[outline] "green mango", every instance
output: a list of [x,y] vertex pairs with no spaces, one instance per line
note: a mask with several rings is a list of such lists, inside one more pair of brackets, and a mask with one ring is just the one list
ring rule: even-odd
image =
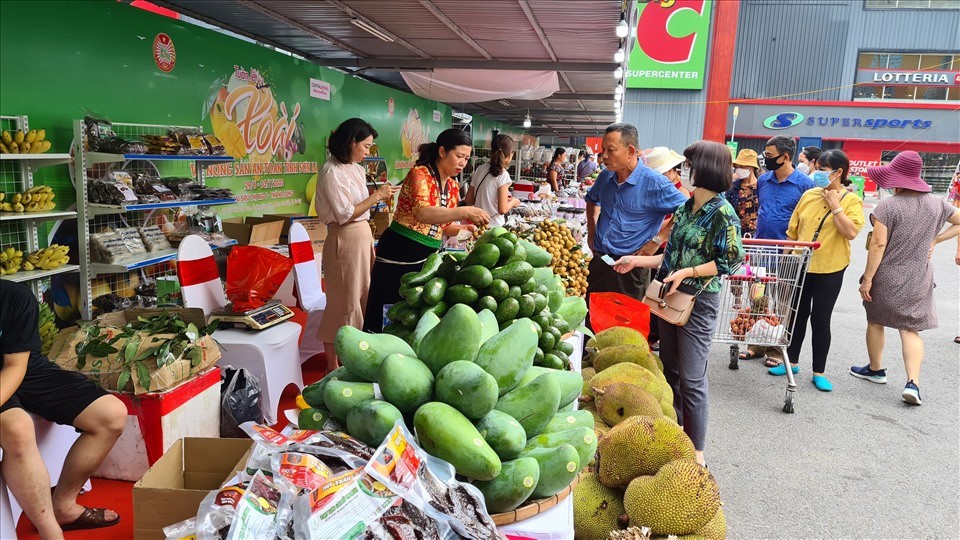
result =
[[571,296],[564,299],[561,306],[554,312],[563,318],[568,325],[569,329],[574,329],[581,325],[585,319],[588,310],[586,302],[582,297],[576,296]]
[[341,421],[345,421],[348,414],[352,409],[361,403],[375,398],[374,384],[365,382],[348,382],[336,380],[328,382],[324,392],[324,402],[327,408],[335,418]]
[[504,264],[512,257],[516,246],[507,239],[501,238],[495,238],[490,243],[497,246],[500,251],[500,256],[496,266],[500,266]]
[[329,429],[326,425],[331,415],[328,410],[311,407],[300,411],[298,416],[297,425],[298,429],[305,430],[318,430]]
[[544,429],[542,434],[564,431],[578,427],[587,427],[594,430],[595,424],[595,419],[593,415],[590,411],[582,410],[576,410],[567,412],[559,412],[553,416],[551,420]]
[[524,374],[532,365],[537,343],[536,329],[530,319],[520,319],[482,344],[474,361],[480,367],[494,378],[499,388],[499,395],[504,395],[515,387]]
[[436,277],[425,283],[421,299],[425,305],[430,306],[436,305],[443,297],[446,291],[447,285],[447,281],[441,277]]
[[564,444],[554,448],[537,448],[523,454],[521,459],[530,458],[537,460],[539,468],[539,481],[531,495],[535,498],[544,498],[553,496],[569,486],[581,469],[580,457],[576,448],[568,444]]
[[501,473],[494,479],[490,481],[475,482],[474,486],[478,488],[483,495],[488,512],[492,514],[512,511],[526,501],[535,490],[540,478],[540,466],[535,458],[522,458],[503,463]]
[[481,328],[479,316],[468,305],[456,304],[451,307],[437,325],[424,336],[420,343],[417,355],[410,354],[409,356],[417,356],[436,375],[445,365],[458,360],[472,362],[476,356],[480,346],[481,336]]
[[576,400],[580,395],[583,384],[583,378],[579,373],[571,371],[561,370],[552,370],[545,375],[553,378],[558,384],[561,395],[559,405],[564,406]]
[[374,399],[362,402],[355,407],[347,414],[346,423],[347,430],[349,434],[370,446],[375,448],[380,446],[398,420],[402,420],[402,414],[397,408],[388,402]]
[[483,295],[492,297],[499,303],[509,297],[510,287],[505,281],[496,279],[490,285],[482,291]]
[[519,312],[520,304],[518,300],[513,298],[508,298],[500,303],[495,313],[498,322],[503,323],[511,320],[515,318]]
[[479,265],[491,269],[495,267],[501,255],[499,248],[491,242],[475,245],[474,249],[468,254],[462,265],[463,269],[475,265]]
[[[452,284],[464,284],[469,285],[478,291],[482,290],[490,286],[493,281],[492,273],[489,269],[479,264],[462,267],[452,280]],[[495,249],[497,247],[488,245],[483,247],[491,247]]]
[[552,352],[544,354],[544,358],[542,363],[543,367],[548,368],[552,370],[564,370],[566,366],[560,357]]
[[481,345],[498,333],[499,329],[499,324],[493,311],[485,309],[479,312],[478,315],[481,325]]
[[471,420],[478,420],[482,418],[492,410],[496,404],[499,395],[497,383],[494,378],[475,363],[461,360],[452,362],[443,367],[436,376],[434,388],[437,400],[441,401],[455,408]]
[[425,261],[419,272],[413,272],[403,275],[400,283],[412,286],[423,285],[435,276],[441,264],[441,254],[437,252],[431,254]]
[[521,244],[514,242],[514,252],[510,257],[505,260],[504,266],[508,266],[512,263],[521,262],[526,262],[526,249]]
[[413,413],[422,405],[433,399],[434,375],[426,365],[416,358],[397,354],[390,354],[381,364],[379,374],[379,385],[383,399],[392,404],[403,413]]
[[547,294],[548,302],[548,308],[551,313],[556,313],[558,309],[562,306],[565,295],[562,290],[552,290]]
[[523,246],[526,252],[526,261],[536,268],[544,268],[549,266],[552,261],[552,255],[542,248],[526,240],[520,239],[518,243]]
[[515,459],[524,450],[527,440],[526,434],[521,425],[510,415],[498,410],[494,409],[476,423],[477,428],[481,435],[502,460]]
[[324,390],[327,384],[333,380],[342,380],[350,382],[362,382],[359,378],[349,372],[346,368],[341,366],[327,374],[321,380],[307,386],[301,391],[301,394],[308,405],[314,408],[325,408],[324,399]]
[[553,370],[539,366],[535,365],[529,368],[521,379],[517,384],[517,388],[518,387],[524,386],[530,383],[541,375],[548,373]]
[[461,413],[451,406],[441,402],[430,402],[422,406],[416,411],[413,422],[418,441],[423,449],[428,453],[450,463],[456,469],[457,473],[475,480],[487,481],[496,478],[501,472],[502,464],[500,458],[483,438],[472,423]]
[[510,232],[503,226],[499,226],[488,230],[485,232],[476,240],[474,250],[478,246],[492,241],[492,240]]
[[501,397],[495,408],[511,415],[520,423],[528,437],[532,437],[541,433],[557,411],[560,399],[560,388],[555,379],[551,377],[540,376],[525,386],[518,387]]
[[420,344],[427,333],[435,327],[440,321],[440,317],[431,311],[427,311],[421,316],[413,333],[413,350],[418,352]]
[[388,334],[369,334],[350,326],[342,326],[336,334],[334,345],[339,360],[350,373],[366,381],[372,382],[377,380],[380,364],[385,357],[392,353],[398,353],[410,356],[416,356],[409,344],[402,338]]
[[541,434],[529,439],[522,455],[534,449],[541,448],[555,448],[565,444],[569,444],[578,450],[581,466],[586,466],[594,461],[598,441],[593,429],[585,427],[578,427],[564,431]]
[[[493,270],[492,275],[493,279],[502,279],[510,285],[520,286],[528,281],[533,277],[534,269],[529,263],[521,260],[512,262]],[[520,251],[519,247],[513,256],[516,257],[516,253]]]

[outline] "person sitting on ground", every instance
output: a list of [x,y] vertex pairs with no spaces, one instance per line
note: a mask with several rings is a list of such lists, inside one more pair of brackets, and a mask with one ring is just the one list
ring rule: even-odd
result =
[[[127,419],[127,408],[121,401],[78,372],[63,370],[40,353],[41,341],[38,329],[39,310],[37,300],[30,289],[19,283],[0,280],[0,414],[0,447],[3,451],[2,472],[4,481],[43,540],[63,538],[63,531],[107,527],[120,522],[120,516],[114,511],[102,508],[88,508],[78,504],[77,499],[82,487],[103,461],[123,432]],[[57,424],[74,426],[81,434],[67,455],[55,490],[51,493],[51,479],[38,449],[32,413]]]

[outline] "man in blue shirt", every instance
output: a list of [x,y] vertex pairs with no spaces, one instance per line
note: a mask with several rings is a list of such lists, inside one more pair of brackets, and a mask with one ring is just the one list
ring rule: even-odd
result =
[[[804,192],[814,187],[813,181],[805,174],[795,169],[792,162],[797,148],[796,142],[790,134],[771,138],[767,141],[764,151],[764,161],[767,172],[758,178],[757,184],[759,208],[756,232],[756,238],[786,240],[786,232],[793,212]],[[778,369],[771,374],[779,374],[783,360],[782,347],[751,347],[739,357],[746,359],[766,357],[765,366]],[[792,302],[792,298],[779,298],[779,302]]]
[[649,270],[637,269],[626,274],[620,274],[600,258],[606,254],[615,260],[626,255],[653,254],[666,239],[658,236],[664,217],[674,212],[687,199],[666,177],[640,163],[640,152],[637,147],[638,133],[635,127],[629,124],[618,123],[607,127],[603,140],[604,169],[586,196],[587,236],[588,244],[594,256],[589,266],[588,295],[593,292],[616,292],[640,299],[649,281]]

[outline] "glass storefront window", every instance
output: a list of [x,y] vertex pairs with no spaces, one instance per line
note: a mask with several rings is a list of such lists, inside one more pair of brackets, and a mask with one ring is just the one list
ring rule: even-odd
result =
[[870,9],[956,9],[960,8],[960,0],[865,0],[865,8]]
[[[960,71],[960,53],[908,53],[886,52],[860,52],[857,63],[858,75],[865,72],[869,75],[872,71],[877,76],[880,71],[885,76],[902,72],[909,74]],[[927,85],[891,82],[887,79],[878,85],[876,79],[866,80],[859,78],[859,82],[853,89],[853,100],[862,100],[931,101],[935,102],[950,101],[960,101],[960,84],[930,84],[929,80]],[[948,83],[953,83],[954,74],[948,74]],[[922,82],[913,79],[913,83]]]

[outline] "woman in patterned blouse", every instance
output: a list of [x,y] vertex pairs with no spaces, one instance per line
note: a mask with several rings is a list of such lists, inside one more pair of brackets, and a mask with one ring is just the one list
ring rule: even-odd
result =
[[722,194],[730,188],[732,181],[732,164],[728,147],[714,142],[700,141],[686,147],[684,168],[688,170],[694,187],[691,198],[676,210],[674,223],[664,254],[652,256],[626,256],[615,262],[615,269],[623,274],[637,267],[659,268],[663,283],[670,284],[668,295],[678,291],[698,296],[688,322],[682,327],[659,320],[660,353],[665,375],[673,390],[678,421],[694,443],[698,462],[703,463],[708,411],[707,359],[712,335],[718,320],[721,283],[715,276],[733,273],[740,266],[744,255],[741,241],[740,222],[732,207]]
[[563,164],[566,160],[566,150],[562,147],[558,147],[555,152],[551,161],[546,167],[547,179],[554,193],[558,193],[561,181],[562,181],[564,173]]
[[745,148],[738,153],[737,159],[733,161],[735,178],[731,188],[727,191],[725,196],[734,209],[741,222],[742,235],[755,234],[759,206],[757,190],[757,173],[759,166],[756,152]]
[[483,210],[473,206],[458,206],[460,200],[459,185],[455,177],[461,173],[472,153],[472,140],[468,133],[452,128],[440,133],[436,142],[421,145],[415,167],[409,171],[402,185],[393,222],[380,239],[377,245],[363,327],[367,332],[380,332],[383,327],[384,308],[400,300],[401,277],[408,272],[419,271],[427,257],[439,250],[444,236],[456,236],[462,228],[489,223],[489,215]]

